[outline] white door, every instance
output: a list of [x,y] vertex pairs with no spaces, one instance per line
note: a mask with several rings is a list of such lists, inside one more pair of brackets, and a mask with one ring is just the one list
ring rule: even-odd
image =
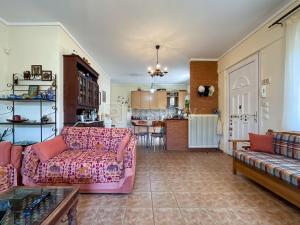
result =
[[258,116],[259,93],[258,80],[259,75],[258,72],[258,56],[256,55],[245,60],[237,65],[229,71],[229,106],[230,104],[229,113],[229,139],[244,139],[248,140],[248,132],[258,133],[259,129]]

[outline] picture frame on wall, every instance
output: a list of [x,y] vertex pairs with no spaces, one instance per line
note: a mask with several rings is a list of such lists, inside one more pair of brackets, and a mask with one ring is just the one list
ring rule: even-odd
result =
[[44,81],[52,81],[52,71],[50,70],[43,70],[42,73],[41,80]]
[[39,87],[38,85],[29,85],[28,93],[29,97],[32,97],[30,98],[35,97],[38,95]]
[[33,77],[37,77],[42,75],[42,65],[31,65],[31,74]]
[[106,91],[102,91],[102,102],[105,103],[106,103]]

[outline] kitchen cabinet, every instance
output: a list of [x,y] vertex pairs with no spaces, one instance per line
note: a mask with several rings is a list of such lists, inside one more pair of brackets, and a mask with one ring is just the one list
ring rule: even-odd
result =
[[166,91],[157,91],[154,93],[149,92],[151,91],[131,91],[131,105],[132,109],[151,109],[155,110],[162,109],[166,109],[167,107],[167,95]]
[[150,109],[150,92],[148,91],[140,91],[140,109]]
[[166,91],[158,91],[156,92],[155,93],[155,99],[157,106],[158,109],[166,109],[167,107],[167,95]]
[[141,91],[131,91],[131,108],[134,109],[140,109],[141,99]]
[[167,107],[167,95],[166,91],[157,91],[154,93],[150,93],[150,109],[166,109]]
[[183,90],[180,90],[178,93],[178,108],[183,109],[185,108],[185,98],[187,94],[187,91]]
[[166,122],[166,146],[167,150],[173,150],[184,151],[188,150],[188,120],[186,119],[167,119]]

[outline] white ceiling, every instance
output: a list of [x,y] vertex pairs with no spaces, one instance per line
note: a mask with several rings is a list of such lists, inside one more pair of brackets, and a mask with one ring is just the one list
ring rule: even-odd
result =
[[288,0],[118,0],[5,0],[0,0],[0,17],[9,22],[61,22],[115,82],[140,83],[149,83],[150,79],[147,73],[147,67],[155,64],[155,44],[162,45],[160,52],[160,64],[169,68],[169,74],[162,78],[158,78],[156,82],[161,83],[183,83],[189,79],[189,62],[190,58],[214,59],[219,57],[241,39],[258,26],[285,4],[292,2]]

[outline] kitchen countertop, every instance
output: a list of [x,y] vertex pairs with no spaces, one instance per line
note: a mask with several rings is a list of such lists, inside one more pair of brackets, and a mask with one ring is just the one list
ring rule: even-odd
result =
[[165,119],[168,120],[188,120],[188,118],[171,118],[169,119]]

